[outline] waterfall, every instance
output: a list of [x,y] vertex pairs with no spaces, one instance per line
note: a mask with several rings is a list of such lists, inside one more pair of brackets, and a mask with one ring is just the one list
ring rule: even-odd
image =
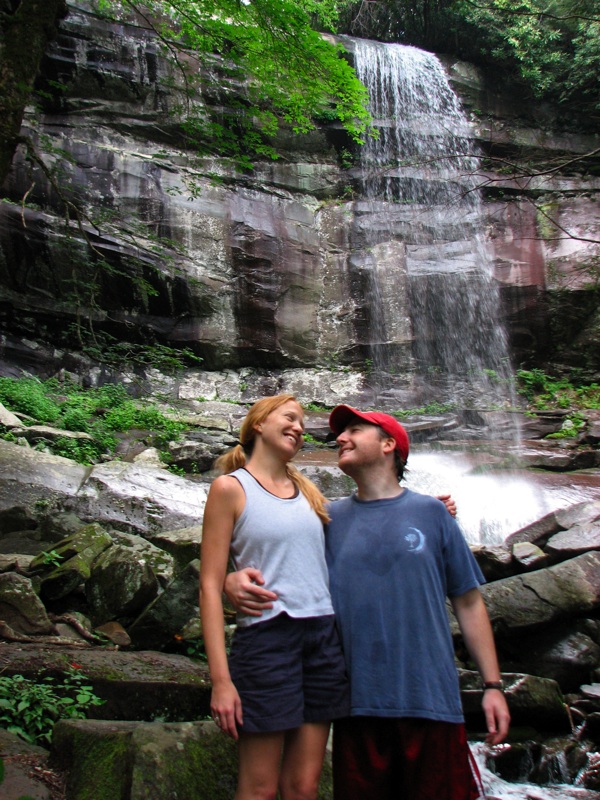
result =
[[[454,402],[461,407],[504,406],[511,404],[510,369],[506,339],[499,315],[499,291],[493,278],[483,230],[479,158],[475,148],[473,131],[436,55],[412,47],[353,39],[347,45],[354,54],[356,72],[370,93],[370,108],[379,137],[369,139],[361,149],[359,168],[354,173],[359,196],[355,203],[352,268],[361,273],[369,320],[370,350],[378,399],[384,397],[399,375],[412,387],[412,402]],[[402,299],[401,323],[393,316]]]

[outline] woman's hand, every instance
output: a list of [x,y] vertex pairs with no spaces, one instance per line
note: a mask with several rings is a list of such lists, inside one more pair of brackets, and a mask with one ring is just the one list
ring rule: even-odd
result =
[[437,498],[444,503],[448,512],[451,516],[456,517],[457,511],[457,506],[455,501],[450,494],[438,495]]
[[238,730],[238,725],[243,725],[243,718],[242,707],[238,692],[233,683],[229,679],[213,685],[210,705],[212,718],[222,731],[236,740],[239,738]]

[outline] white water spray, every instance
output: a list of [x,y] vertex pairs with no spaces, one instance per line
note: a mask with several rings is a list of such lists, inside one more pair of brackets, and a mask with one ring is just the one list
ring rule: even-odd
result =
[[392,374],[400,371],[394,361],[392,324],[381,297],[390,289],[382,284],[381,247],[401,243],[407,278],[407,303],[409,307],[415,387],[426,403],[456,401],[461,407],[511,404],[510,368],[505,334],[499,316],[499,292],[493,277],[483,230],[483,218],[480,194],[479,159],[474,146],[474,133],[436,55],[411,47],[352,39],[357,74],[369,91],[371,112],[380,137],[368,140],[362,149],[358,180],[361,197],[355,204],[354,262],[369,274],[365,289],[371,292],[370,328],[373,360],[379,379],[380,397]]

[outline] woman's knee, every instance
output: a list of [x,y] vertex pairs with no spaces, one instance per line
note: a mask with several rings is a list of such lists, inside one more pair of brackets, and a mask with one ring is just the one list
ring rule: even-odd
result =
[[317,800],[319,784],[319,780],[311,776],[297,776],[282,775],[279,784],[280,795],[282,800]]

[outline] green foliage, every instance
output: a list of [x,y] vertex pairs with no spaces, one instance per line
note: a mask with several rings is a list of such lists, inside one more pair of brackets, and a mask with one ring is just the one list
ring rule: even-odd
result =
[[521,83],[530,94],[572,107],[593,112],[600,109],[600,15],[597,0],[410,0],[380,0],[380,2],[355,2],[343,15],[345,30],[358,36],[406,43],[437,52],[454,54],[463,59],[480,64]]
[[119,341],[114,337],[104,332],[76,330],[72,326],[71,333],[76,333],[83,351],[86,355],[100,363],[117,368],[128,367],[138,369],[154,368],[168,374],[172,374],[186,367],[201,364],[203,359],[195,354],[188,348],[177,349],[156,343],[152,344],[141,344]]
[[[10,410],[17,411],[27,408],[37,422],[50,423],[55,427],[89,434],[92,439],[77,439],[61,436],[42,445],[56,454],[87,464],[97,463],[103,455],[113,453],[118,441],[117,434],[136,429],[146,430],[151,433],[154,444],[159,447],[179,437],[186,425],[171,419],[150,404],[132,400],[122,383],[87,389],[71,384],[62,384],[52,379],[44,382],[31,379],[0,378],[0,399]],[[3,438],[14,441],[15,435],[9,432]]]
[[421,407],[396,411],[392,412],[394,416],[403,419],[413,416],[428,415],[436,415],[450,413],[456,409],[455,404],[449,403],[441,404],[436,401],[425,406]]
[[[573,381],[565,377],[551,377],[538,368],[531,370],[518,370],[517,375],[517,391],[526,398],[531,408],[538,410],[546,410],[552,408],[572,409],[573,411],[587,409],[600,409],[600,385],[593,383],[577,385],[577,380]],[[572,419],[576,422],[574,415]],[[576,379],[576,374],[572,378]]]
[[44,551],[39,554],[38,558],[40,561],[40,563],[46,566],[58,567],[63,558],[56,550],[52,550],[48,551]]
[[551,439],[558,439],[573,438],[577,436],[581,429],[585,427],[586,421],[581,415],[574,413],[565,419],[560,430],[554,433],[549,434],[544,438]]
[[17,675],[10,677],[0,676],[0,725],[28,742],[45,746],[50,744],[54,725],[61,719],[84,719],[92,707],[100,705],[104,702],[96,695],[84,676],[73,667],[68,672],[61,682],[49,676],[36,681]]
[[35,378],[16,380],[6,377],[0,377],[0,401],[14,412],[27,414],[39,422],[52,423],[57,420],[60,412],[55,402],[49,398],[43,384]]
[[[235,0],[148,0],[141,6],[130,0],[97,0],[102,12],[114,18],[129,16],[133,10],[157,32],[167,55],[183,77],[186,97],[179,110],[182,128],[189,139],[200,151],[231,157],[243,168],[249,168],[254,157],[277,157],[271,140],[281,124],[289,125],[295,133],[305,133],[313,128],[315,119],[331,113],[339,120],[354,139],[360,141],[369,125],[366,91],[341,53],[344,48],[321,36],[319,29],[334,31],[340,9],[348,0],[254,0],[250,2]],[[227,98],[217,113],[198,100],[203,89]]]
[[564,102],[577,99],[588,103],[591,109],[600,110],[600,16],[597,5],[591,0],[520,0],[516,3],[512,0],[488,0],[483,3],[474,3],[470,0],[456,0],[453,7],[463,21],[475,29],[481,57],[490,59],[506,68],[516,70],[527,86],[539,97],[547,97]]

